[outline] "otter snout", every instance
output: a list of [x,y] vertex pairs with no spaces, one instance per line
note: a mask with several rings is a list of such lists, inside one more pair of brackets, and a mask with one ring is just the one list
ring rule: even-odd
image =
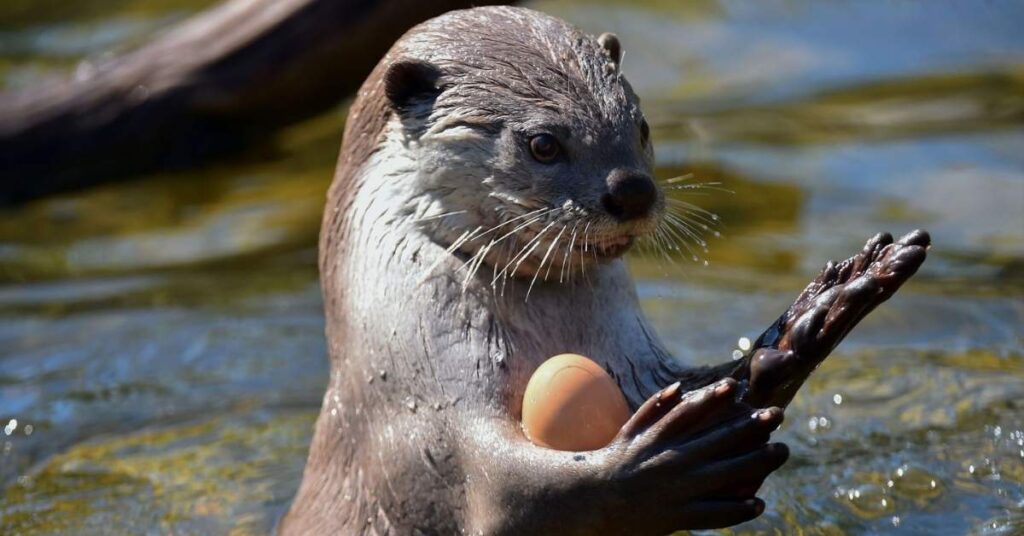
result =
[[614,217],[622,221],[644,218],[649,215],[657,200],[658,196],[657,188],[652,178],[644,173],[622,169],[616,169],[609,174],[606,181],[608,191],[602,197],[602,203],[606,211]]

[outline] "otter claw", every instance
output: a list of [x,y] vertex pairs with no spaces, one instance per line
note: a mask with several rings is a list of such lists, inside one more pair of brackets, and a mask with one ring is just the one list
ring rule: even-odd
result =
[[900,239],[898,243],[905,246],[919,246],[927,249],[930,245],[930,235],[926,231],[918,229],[906,234]]

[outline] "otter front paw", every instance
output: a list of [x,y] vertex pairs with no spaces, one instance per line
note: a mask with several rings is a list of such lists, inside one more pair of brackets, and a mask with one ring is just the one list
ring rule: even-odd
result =
[[788,459],[788,448],[782,444],[767,444],[770,434],[782,423],[783,411],[776,407],[758,410],[736,400],[739,386],[735,380],[728,378],[696,391],[684,393],[678,383],[664,389],[645,402],[624,426],[612,444],[601,450],[603,473],[596,489],[613,492],[612,503],[606,513],[606,530],[613,531],[620,526],[635,534],[666,534],[676,530],[725,527],[753,519],[763,511],[764,503],[754,496],[767,476]]
[[880,233],[868,241],[860,253],[838,264],[829,261],[816,279],[811,282],[787,310],[755,343],[753,352],[737,376],[749,380],[749,389],[744,400],[757,407],[771,405],[786,406],[810,374],[858,323],[877,306],[891,297],[917,270],[924,261],[930,242],[929,234],[917,229],[896,241],[887,233]]

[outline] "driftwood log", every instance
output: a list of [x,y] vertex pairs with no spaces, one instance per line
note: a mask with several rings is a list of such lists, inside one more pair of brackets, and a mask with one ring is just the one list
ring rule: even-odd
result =
[[453,9],[498,2],[455,0],[229,0],[168,30],[143,47],[97,65],[82,64],[70,79],[17,94],[0,95],[0,206],[49,194],[156,170],[178,169],[250,146],[282,127],[330,108],[354,91],[391,44],[407,29],[421,21]]

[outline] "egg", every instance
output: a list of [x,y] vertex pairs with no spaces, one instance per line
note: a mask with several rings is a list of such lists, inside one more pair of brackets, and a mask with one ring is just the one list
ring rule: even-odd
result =
[[529,440],[538,446],[567,451],[584,451],[595,450],[608,445],[628,419],[631,413],[625,398],[617,384],[597,363],[586,357],[575,354],[560,354],[545,361],[531,376],[524,395],[522,413],[522,426]]

